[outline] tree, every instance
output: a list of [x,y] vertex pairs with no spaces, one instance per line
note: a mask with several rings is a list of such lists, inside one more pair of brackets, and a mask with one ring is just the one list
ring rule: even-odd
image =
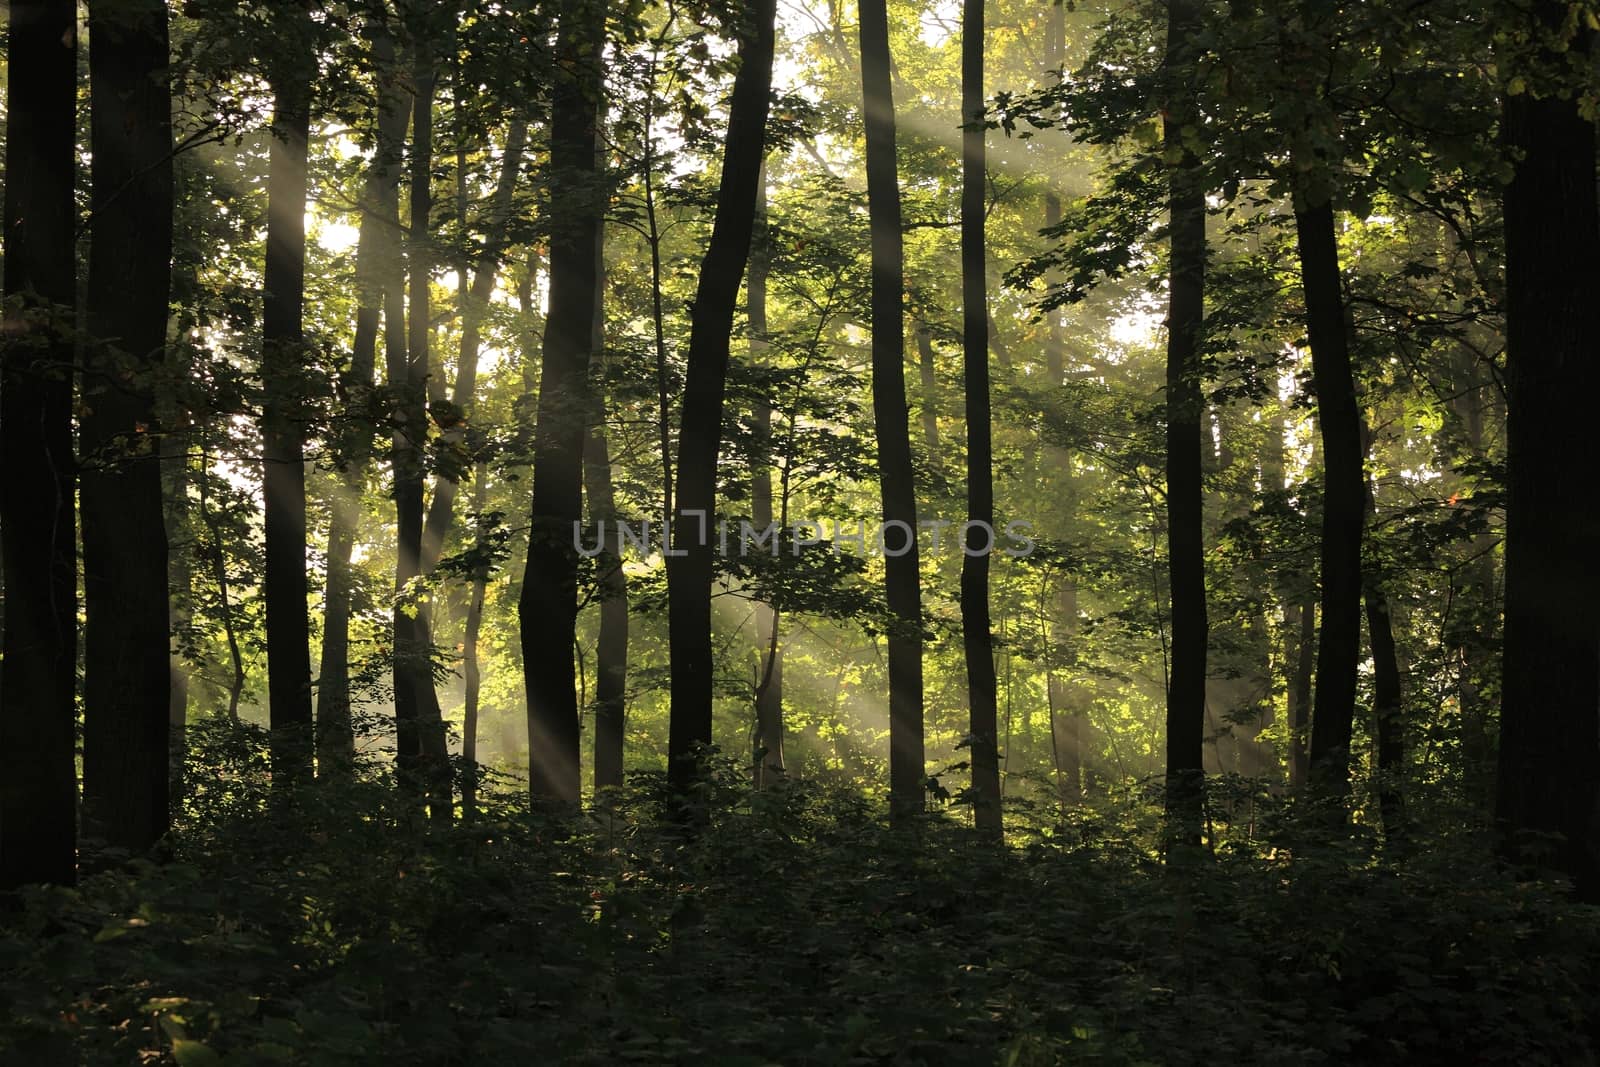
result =
[[4,581],[3,658],[0,677],[0,889],[36,882],[71,884],[75,879],[76,802],[74,677],[77,652],[75,515],[71,429],[73,344],[70,335],[76,298],[73,248],[75,151],[76,5],[70,0],[11,0],[8,25],[4,215],[4,330],[0,340],[0,563]]
[[412,137],[410,164],[410,223],[406,265],[408,273],[407,335],[403,373],[390,377],[397,396],[394,472],[397,521],[396,599],[393,617],[395,708],[397,724],[397,766],[403,785],[426,797],[429,814],[437,823],[450,821],[452,809],[447,740],[433,676],[433,640],[428,599],[416,580],[425,576],[423,561],[425,456],[428,434],[427,402],[431,355],[432,200],[433,124],[436,64],[426,6],[408,11],[411,35]]
[[[769,602],[756,605],[754,631],[762,651],[758,655],[755,694],[755,728],[752,739],[753,784],[760,789],[785,772],[781,630],[781,613]],[[767,203],[767,179],[764,165],[758,182],[756,214],[746,286],[751,359],[759,362],[768,351],[768,284],[771,266],[771,234]],[[772,405],[765,394],[756,403],[753,419],[757,460],[751,474],[751,520],[758,529],[768,529],[775,520],[772,466]]]
[[994,520],[993,455],[988,354],[991,325],[988,307],[985,226],[986,161],[983,77],[984,0],[964,0],[962,28],[962,164],[961,237],[964,375],[967,433],[967,510],[960,587],[962,629],[970,706],[968,739],[971,751],[974,815],[979,830],[998,839],[1002,829],[994,651],[989,608],[989,558],[995,547]]
[[549,256],[549,314],[545,322],[533,458],[532,526],[526,568],[518,609],[527,698],[530,790],[535,798],[577,804],[580,795],[579,718],[573,657],[577,611],[577,553],[573,544],[574,528],[581,518],[584,434],[590,415],[588,379],[592,355],[599,240],[604,204],[596,171],[596,142],[600,117],[605,6],[597,0],[583,0],[562,12],[556,44],[557,73],[551,96],[550,143],[553,224]]
[[1166,103],[1165,148],[1179,160],[1169,171],[1170,234],[1166,382],[1166,495],[1169,584],[1171,604],[1171,666],[1167,697],[1166,804],[1168,841],[1173,845],[1198,846],[1201,838],[1204,785],[1205,692],[1208,630],[1203,540],[1202,395],[1201,345],[1205,328],[1206,207],[1203,174],[1189,140],[1200,127],[1193,94],[1200,11],[1191,0],[1169,0],[1166,51],[1168,73],[1173,80]]
[[263,395],[262,409],[266,627],[273,772],[284,784],[311,778],[314,747],[307,596],[307,531],[304,462],[304,350],[305,214],[312,83],[316,70],[312,23],[304,0],[297,0],[275,13],[283,38],[283,51],[275,56],[271,76],[274,99],[269,166],[261,363]]
[[[384,282],[398,253],[400,158],[409,116],[392,38],[384,21],[375,18],[367,24],[377,82],[374,151],[365,182],[356,258],[357,311],[351,358],[342,388],[350,404],[358,411],[372,399],[375,380],[376,354],[386,292]],[[351,564],[364,468],[373,453],[372,425],[364,418],[352,417],[339,447],[344,476],[330,508],[322,648],[317,697],[317,754],[321,773],[337,773],[354,755],[349,676],[349,639],[352,579]]]
[[668,569],[669,628],[672,672],[668,776],[676,797],[686,798],[703,771],[703,752],[712,742],[714,670],[711,624],[711,590],[715,568],[711,530],[715,521],[717,471],[732,329],[740,285],[750,253],[765,147],[775,45],[776,0],[750,0],[742,9],[739,68],[732,92],[714,225],[701,267],[693,306],[678,453],[676,495]]
[[1593,554],[1600,537],[1594,510],[1575,502],[1571,471],[1590,470],[1600,457],[1592,427],[1592,402],[1600,383],[1600,304],[1600,219],[1596,210],[1595,125],[1569,87],[1586,77],[1592,34],[1572,27],[1567,4],[1541,0],[1525,20],[1509,25],[1506,85],[1502,108],[1503,138],[1515,161],[1514,177],[1504,190],[1508,404],[1508,477],[1502,701],[1496,815],[1506,829],[1510,856],[1559,870],[1574,879],[1581,899],[1600,901],[1600,840],[1595,821],[1600,745],[1594,726],[1600,699],[1600,573]]
[[922,810],[925,786],[921,596],[916,498],[904,373],[904,244],[897,166],[887,3],[883,0],[868,0],[858,6],[871,255],[871,343],[873,420],[877,438],[886,595],[893,626],[887,638],[890,706],[890,793],[892,810],[899,818]]
[[165,0],[94,4],[90,19],[92,214],[87,309],[91,336],[81,390],[80,478],[84,585],[84,834],[136,853],[147,849],[168,830],[170,701],[168,551],[151,381],[163,363],[167,330],[173,211],[171,99],[165,74],[169,64]]

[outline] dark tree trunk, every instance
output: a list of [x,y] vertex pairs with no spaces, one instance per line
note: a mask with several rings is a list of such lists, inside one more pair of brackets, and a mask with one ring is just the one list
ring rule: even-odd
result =
[[1205,410],[1202,394],[1200,347],[1204,329],[1206,234],[1205,196],[1196,161],[1183,139],[1185,128],[1197,128],[1198,117],[1185,83],[1193,77],[1193,39],[1200,25],[1199,9],[1189,0],[1169,0],[1166,57],[1175,82],[1168,108],[1165,142],[1168,150],[1182,153],[1183,161],[1172,170],[1170,190],[1170,274],[1167,357],[1167,506],[1172,643],[1167,707],[1166,804],[1168,842],[1176,846],[1199,846],[1203,824],[1205,700],[1208,624],[1203,552],[1202,419]]
[[921,400],[921,427],[930,465],[937,467],[941,465],[941,447],[938,423],[939,403],[935,356],[930,327],[925,323],[919,323],[914,334],[918,353]]
[[[472,575],[471,592],[465,618],[463,646],[463,667],[464,693],[462,806],[464,819],[470,819],[477,814],[477,789],[479,774],[477,742],[479,729],[481,678],[479,643],[489,570],[488,563],[481,558]],[[474,476],[472,508],[480,519],[486,506],[488,469],[487,464],[479,463]],[[487,548],[480,536],[478,549],[481,554]]]
[[317,699],[317,747],[320,772],[327,774],[348,770],[355,750],[349,681],[349,635],[352,583],[351,563],[364,470],[374,445],[372,424],[361,414],[374,388],[377,343],[385,296],[383,278],[399,251],[398,237],[400,161],[408,116],[396,66],[394,46],[386,28],[377,23],[370,30],[378,83],[376,150],[367,176],[357,250],[358,307],[351,362],[343,385],[348,404],[355,411],[342,440],[340,459],[347,467],[331,508],[322,648]]
[[[1403,780],[1405,751],[1401,675],[1389,604],[1378,568],[1369,564],[1363,567],[1365,613],[1374,668],[1374,716],[1377,752],[1380,812],[1386,836],[1392,841],[1403,832],[1404,816]],[[1376,517],[1376,487],[1372,480],[1366,482],[1366,512],[1371,519]],[[1372,435],[1362,421],[1363,454],[1370,454],[1373,444]]]
[[170,684],[168,708],[171,806],[175,806],[181,801],[185,787],[183,776],[187,752],[186,736],[190,681],[188,667],[182,654],[183,636],[191,624],[193,599],[192,546],[189,513],[189,426],[185,415],[179,424],[166,427],[161,446],[163,473],[164,523],[168,549],[169,587],[168,665]]
[[0,682],[0,889],[36,882],[71,884],[75,879],[76,799],[76,565],[72,404],[75,204],[76,5],[68,0],[12,0],[9,6],[4,205],[4,295],[23,299],[25,310],[8,314],[0,341],[0,525],[3,529],[4,635]]
[[93,204],[87,314],[92,341],[87,348],[81,400],[80,478],[85,610],[84,665],[83,831],[85,835],[136,854],[146,850],[169,829],[170,751],[169,591],[161,473],[151,394],[153,377],[164,360],[168,320],[173,208],[171,98],[164,74],[169,64],[165,0],[141,0],[137,3],[95,4],[91,9],[92,176]]
[[865,121],[866,163],[871,240],[872,302],[872,398],[875,430],[878,442],[887,600],[895,624],[887,639],[890,695],[890,792],[892,813],[899,819],[923,810],[926,776],[924,752],[922,630],[915,488],[904,374],[904,277],[902,215],[897,172],[887,0],[868,0],[860,5],[860,41]]
[[581,519],[584,435],[591,415],[587,380],[592,356],[598,246],[604,203],[596,168],[602,85],[600,53],[605,8],[594,0],[586,0],[563,13],[556,44],[559,74],[551,95],[550,166],[556,224],[550,237],[549,314],[545,323],[533,458],[532,527],[519,611],[527,700],[531,794],[538,799],[577,805],[580,798],[580,725],[574,657],[577,610],[577,560],[573,528]]
[[[753,787],[760,789],[785,773],[782,701],[782,649],[780,643],[781,615],[771,603],[757,603],[754,613],[754,628],[760,649],[754,698],[755,730],[752,742]],[[767,306],[770,251],[764,168],[758,184],[755,229],[753,233],[746,290],[752,363],[765,361],[769,328]],[[765,396],[757,402],[753,420],[758,456],[751,480],[752,521],[758,529],[767,529],[775,519],[772,453],[772,407]]]
[[1309,763],[1310,783],[1324,801],[1341,807],[1348,795],[1350,749],[1361,638],[1361,553],[1367,490],[1363,467],[1361,424],[1350,357],[1333,208],[1327,201],[1296,210],[1296,224],[1324,466],[1324,487],[1321,550],[1321,618]]
[[714,229],[703,261],[693,308],[678,453],[676,497],[672,533],[673,548],[667,561],[672,679],[668,776],[676,797],[686,798],[703,769],[702,752],[712,743],[713,663],[711,596],[714,567],[712,528],[716,517],[716,480],[730,342],[739,289],[749,257],[762,169],[775,43],[775,0],[748,0],[739,71],[733,87]]
[[966,408],[968,521],[965,528],[960,586],[960,607],[969,701],[968,739],[972,766],[972,794],[975,824],[982,834],[998,839],[1002,832],[995,662],[989,603],[989,562],[993,544],[994,505],[989,370],[985,222],[986,167],[983,82],[984,0],[964,0],[962,27],[962,161],[961,244],[963,320],[964,387]]
[[1288,713],[1290,733],[1289,778],[1291,789],[1300,790],[1307,783],[1309,776],[1309,746],[1314,670],[1316,661],[1317,607],[1316,597],[1309,597],[1289,608],[1286,623],[1295,635],[1288,684]]
[[431,190],[433,100],[435,85],[435,60],[420,17],[413,32],[412,78],[413,92],[410,191],[410,238],[408,244],[409,298],[406,366],[403,381],[394,383],[400,391],[395,476],[397,519],[397,555],[396,588],[401,597],[394,610],[394,684],[397,721],[409,723],[407,740],[397,746],[397,761],[403,784],[425,796],[431,817],[438,822],[450,821],[452,811],[447,739],[433,678],[431,614],[426,603],[407,594],[414,581],[423,575],[421,560],[424,518],[425,453],[427,440],[427,385],[430,374]]
[[[1582,900],[1600,901],[1600,844],[1595,819],[1600,760],[1595,711],[1600,702],[1600,577],[1594,556],[1600,540],[1600,513],[1584,502],[1585,486],[1573,473],[1593,470],[1600,461],[1592,405],[1600,384],[1600,302],[1600,223],[1596,210],[1595,129],[1575,99],[1528,91],[1503,100],[1503,137],[1522,158],[1505,193],[1508,408],[1508,499],[1505,550],[1505,615],[1497,815],[1507,832],[1507,851],[1512,858],[1562,871],[1574,880]],[[1560,26],[1568,5],[1542,0],[1535,16],[1549,27]]]
[[303,323],[305,250],[304,210],[306,201],[311,82],[314,71],[310,19],[298,2],[283,12],[284,52],[272,79],[275,98],[267,192],[268,204],[262,332],[265,581],[269,706],[274,777],[281,785],[310,779],[312,771],[313,730],[307,598],[307,527],[304,470],[303,377]]
[[[626,579],[623,569],[620,517],[617,512],[605,424],[606,399],[603,357],[593,399],[593,418],[585,440],[584,476],[591,520],[604,525],[604,552],[599,559],[599,628],[596,653],[594,767],[594,791],[624,785],[625,702],[629,625]],[[604,354],[604,228],[596,230],[596,288],[592,342],[595,354]]]

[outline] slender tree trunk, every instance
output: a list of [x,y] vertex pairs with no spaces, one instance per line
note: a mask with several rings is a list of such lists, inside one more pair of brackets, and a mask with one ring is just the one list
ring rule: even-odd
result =
[[[481,559],[474,569],[465,621],[463,656],[464,701],[462,806],[464,819],[473,818],[477,812],[477,789],[479,774],[478,743],[481,690],[481,674],[479,646],[489,570],[487,562]],[[472,507],[480,522],[479,553],[486,551],[482,536],[482,516],[487,500],[488,465],[480,462],[474,476]]]
[[584,435],[591,415],[587,381],[592,356],[598,237],[605,204],[595,169],[602,86],[601,55],[605,8],[594,0],[587,0],[563,12],[556,44],[558,73],[551,100],[550,163],[556,225],[550,237],[549,313],[545,325],[534,447],[531,540],[519,605],[528,717],[531,791],[534,798],[576,805],[580,800],[579,711],[573,657],[577,612],[577,561],[573,529],[581,519]]
[[1350,358],[1333,209],[1330,201],[1297,209],[1296,223],[1324,464],[1324,488],[1321,551],[1321,617],[1309,767],[1312,786],[1329,802],[1342,805],[1348,795],[1350,749],[1361,638],[1361,552],[1367,489],[1363,468],[1361,421]]
[[349,680],[349,631],[351,618],[352,558],[364,470],[374,448],[372,425],[360,414],[374,389],[377,346],[385,294],[383,277],[400,250],[397,235],[400,162],[408,116],[403,88],[399,84],[393,40],[380,22],[369,28],[379,84],[374,156],[367,175],[357,251],[358,306],[351,362],[343,385],[347,401],[358,414],[349,420],[339,459],[347,466],[331,507],[322,649],[318,687],[317,714],[319,770],[325,775],[347,771],[355,753]]
[[212,473],[202,437],[202,464],[199,476],[199,490],[198,509],[201,523],[207,528],[211,541],[209,560],[211,567],[211,577],[218,589],[219,609],[230,660],[231,669],[226,713],[230,722],[238,723],[240,702],[247,679],[236,621],[234,617],[228,576],[222,523],[210,507],[209,489]]
[[988,342],[990,336],[986,286],[985,196],[986,174],[983,77],[984,0],[964,0],[962,27],[962,157],[961,246],[963,317],[964,387],[966,407],[968,520],[964,530],[960,606],[969,698],[969,735],[975,824],[982,835],[998,839],[1002,832],[996,682],[989,602],[989,561],[993,546],[994,503]]
[[[1574,97],[1530,91],[1503,100],[1505,142],[1521,158],[1505,196],[1508,411],[1508,498],[1505,552],[1505,608],[1501,726],[1496,814],[1507,832],[1507,851],[1513,858],[1559,870],[1574,879],[1580,899],[1600,901],[1600,839],[1595,816],[1600,773],[1600,741],[1594,724],[1600,700],[1600,570],[1594,562],[1600,522],[1571,473],[1593,470],[1600,462],[1591,408],[1600,386],[1600,302],[1600,224],[1596,208],[1595,128]],[[1543,32],[1563,25],[1569,5],[1543,0],[1533,10]],[[1545,56],[1545,69],[1567,69],[1565,57]]]
[[[447,446],[463,442],[474,405],[483,319],[495,286],[515,205],[514,200],[528,133],[528,121],[520,115],[511,121],[502,155],[501,168],[491,201],[484,245],[468,287],[464,269],[461,274],[465,299],[460,310],[462,327],[456,377],[450,403],[453,423],[443,436]],[[454,521],[454,503],[458,490],[458,479],[448,470],[437,475],[424,526],[422,542],[422,565],[425,573],[432,573],[439,560],[444,542]]]
[[1295,634],[1288,693],[1288,714],[1290,733],[1289,776],[1291,790],[1299,791],[1309,780],[1309,747],[1314,671],[1316,662],[1317,602],[1315,597],[1309,597],[1289,609],[1287,623]]
[[[760,790],[785,772],[782,701],[782,649],[780,645],[781,617],[774,606],[765,602],[755,605],[754,629],[762,651],[758,658],[758,672],[754,696],[755,730],[752,745],[753,786]],[[764,167],[757,189],[756,223],[752,240],[746,291],[752,363],[764,363],[768,346],[767,338],[769,329],[767,306],[770,251]],[[772,406],[766,394],[757,402],[753,422],[758,456],[752,473],[751,488],[752,521],[759,530],[769,528],[774,520],[772,462]]]
[[[1374,716],[1376,737],[1380,811],[1386,837],[1392,841],[1404,831],[1404,729],[1401,675],[1389,604],[1377,567],[1364,564],[1364,604],[1370,647],[1374,665]],[[1370,478],[1366,483],[1366,513],[1370,519],[1376,516],[1376,485]],[[1372,434],[1362,421],[1363,453],[1370,456],[1373,445]]]
[[163,473],[164,521],[169,557],[169,587],[168,664],[170,691],[168,706],[171,803],[175,806],[182,798],[185,787],[183,776],[187,753],[186,736],[190,687],[189,670],[181,650],[192,619],[193,584],[192,561],[193,548],[189,516],[189,426],[185,415],[181,424],[167,427],[161,443]]
[[594,791],[624,785],[625,704],[629,626],[626,578],[623,568],[620,516],[617,511],[605,423],[606,414],[604,312],[604,227],[596,230],[596,288],[592,342],[594,352],[602,355],[599,374],[595,376],[592,420],[587,432],[584,455],[584,476],[591,520],[604,526],[604,551],[599,560],[599,628],[596,653],[594,768]]
[[716,480],[731,334],[740,284],[749,258],[763,165],[775,43],[776,0],[747,0],[739,71],[733,87],[715,222],[702,266],[693,307],[678,455],[675,512],[667,564],[672,678],[668,777],[676,797],[685,801],[703,770],[703,750],[712,743],[713,663],[711,596],[714,568],[712,528],[716,520]]
[[394,614],[394,683],[397,720],[409,720],[412,732],[408,743],[397,748],[398,767],[407,786],[425,795],[432,820],[445,823],[453,816],[446,732],[433,679],[431,617],[427,602],[409,594],[414,581],[423,576],[422,553],[428,379],[430,375],[431,306],[431,171],[433,159],[433,112],[436,64],[422,19],[417,18],[412,48],[413,128],[410,185],[410,238],[408,245],[409,296],[406,371],[401,384],[399,431],[404,446],[396,452],[395,487],[398,532],[396,586],[399,595]]
[[93,209],[87,301],[90,334],[80,404],[81,504],[85,616],[83,834],[136,854],[148,849],[169,827],[170,753],[169,592],[160,459],[151,391],[153,377],[164,361],[168,314],[173,206],[171,100],[165,73],[169,63],[165,0],[92,5],[90,65]]
[[269,705],[274,778],[282,785],[310,779],[312,771],[313,730],[307,597],[307,533],[303,417],[303,325],[307,172],[311,84],[315,66],[307,8],[298,1],[282,13],[286,48],[272,79],[275,97],[268,179],[268,205],[262,330],[265,583]]
[[[74,247],[75,202],[76,5],[70,0],[10,0],[7,40],[6,134],[3,235],[6,318],[0,337],[0,526],[3,530],[4,633],[0,680],[0,889],[36,882],[71,884],[75,879],[76,807],[76,570],[72,430],[73,307],[76,299]],[[25,310],[11,311],[9,301],[20,297]]]
[[1205,198],[1198,165],[1184,139],[1185,129],[1198,129],[1198,117],[1186,84],[1193,78],[1193,39],[1200,26],[1199,8],[1190,0],[1168,0],[1167,64],[1176,81],[1169,103],[1165,139],[1168,151],[1182,153],[1182,162],[1172,170],[1170,192],[1171,243],[1167,357],[1167,507],[1172,638],[1171,667],[1167,704],[1166,809],[1170,845],[1196,847],[1201,842],[1204,784],[1205,695],[1208,625],[1203,552],[1202,419],[1204,412],[1200,360],[1204,323],[1206,236]]
[[935,358],[930,327],[925,323],[919,323],[915,331],[915,339],[918,351],[921,398],[921,419],[922,433],[930,464],[937,467],[941,464],[941,442],[938,421],[939,408]]
[[874,423],[878,441],[887,602],[896,623],[888,637],[890,701],[890,790],[892,815],[901,819],[922,811],[926,784],[923,711],[922,628],[916,506],[904,372],[904,276],[902,216],[897,174],[890,49],[886,0],[868,0],[860,5],[860,41],[865,121],[867,181],[871,240],[872,302],[872,392]]

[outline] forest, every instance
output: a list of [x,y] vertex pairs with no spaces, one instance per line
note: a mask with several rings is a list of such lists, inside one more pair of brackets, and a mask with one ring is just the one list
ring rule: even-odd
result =
[[0,518],[0,1064],[725,1064],[1596,1064],[1600,1046],[1600,509],[1583,503],[1600,447],[1600,0],[8,0],[4,32]]

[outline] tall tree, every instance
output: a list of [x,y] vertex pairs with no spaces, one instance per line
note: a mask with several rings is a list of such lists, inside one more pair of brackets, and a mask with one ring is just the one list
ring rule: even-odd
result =
[[623,770],[629,621],[626,577],[623,569],[621,519],[616,504],[611,461],[605,424],[607,372],[604,335],[604,227],[596,230],[597,250],[596,289],[592,343],[594,352],[600,356],[593,386],[593,414],[584,445],[584,491],[589,501],[590,518],[604,528],[604,550],[599,559],[598,592],[600,617],[596,651],[594,790],[624,785]]
[[[1501,732],[1496,813],[1508,832],[1508,850],[1515,858],[1544,863],[1573,877],[1583,900],[1600,901],[1600,837],[1596,824],[1596,791],[1600,784],[1600,739],[1594,726],[1600,699],[1600,570],[1593,559],[1600,532],[1596,511],[1576,501],[1571,472],[1590,470],[1600,461],[1600,439],[1593,433],[1593,399],[1600,386],[1600,302],[1600,220],[1596,207],[1595,126],[1570,87],[1585,78],[1592,34],[1574,27],[1567,3],[1542,0],[1512,30],[1510,49],[1520,37],[1528,54],[1506,56],[1510,79],[1503,103],[1503,138],[1518,163],[1505,193],[1508,426],[1508,484]],[[1552,852],[1547,835],[1559,835]]]
[[5,320],[0,339],[0,567],[4,581],[3,657],[0,672],[0,889],[33,882],[72,883],[75,877],[76,801],[74,678],[77,648],[72,395],[75,203],[76,4],[70,0],[11,0],[7,31],[6,134],[3,232]]
[[173,212],[172,136],[166,0],[100,0],[90,8],[92,215],[87,302],[90,342],[81,387],[80,479],[84,586],[84,834],[136,853],[147,849],[168,830],[170,704],[168,556],[159,447],[152,398],[153,378],[162,363],[167,335]]
[[283,782],[309,779],[312,770],[313,729],[307,596],[307,533],[304,452],[303,318],[306,234],[304,225],[312,83],[316,67],[311,21],[305,0],[296,0],[277,11],[274,21],[282,39],[270,73],[274,100],[267,189],[268,211],[263,289],[262,348],[263,409],[262,413],[266,632],[269,703],[274,775]]
[[579,716],[574,656],[577,609],[577,560],[573,528],[581,519],[584,435],[590,415],[588,380],[593,343],[598,241],[605,201],[598,186],[596,142],[600,118],[605,5],[598,0],[583,0],[562,11],[556,42],[556,69],[549,128],[553,226],[549,243],[549,312],[545,324],[535,429],[530,544],[518,609],[527,699],[530,789],[534,797],[575,804],[580,799]]
[[731,336],[739,289],[750,253],[764,156],[775,44],[776,0],[749,0],[742,8],[740,63],[732,93],[713,231],[703,260],[694,302],[684,390],[673,528],[673,552],[668,559],[669,628],[672,672],[668,775],[676,795],[686,796],[702,770],[701,755],[712,742],[713,662],[711,599],[717,470]]
[[922,630],[916,500],[904,371],[904,260],[901,205],[897,171],[887,0],[867,0],[858,6],[871,250],[871,317],[872,407],[878,448],[887,602],[895,623],[887,638],[890,697],[890,792],[892,812],[900,818],[922,810],[926,779],[924,744]]
[[[393,40],[381,19],[368,24],[377,83],[375,148],[365,182],[356,258],[357,312],[351,359],[343,385],[346,400],[359,413],[371,397],[375,378],[376,354],[384,302],[384,274],[398,253],[400,158],[408,117]],[[358,514],[358,498],[373,445],[370,423],[358,415],[349,420],[338,458],[347,466],[332,502],[328,543],[322,647],[317,698],[317,751],[321,773],[338,773],[355,755],[349,680],[349,634],[353,574],[351,564]]]
[[1167,697],[1166,804],[1169,843],[1194,847],[1200,843],[1204,797],[1204,742],[1208,628],[1203,545],[1203,481],[1201,347],[1204,330],[1205,273],[1207,249],[1205,193],[1202,172],[1190,143],[1201,124],[1192,89],[1196,76],[1196,40],[1201,24],[1200,7],[1191,0],[1169,0],[1166,51],[1168,75],[1172,79],[1166,102],[1165,147],[1179,161],[1170,168],[1169,195],[1170,235],[1166,381],[1167,513],[1171,615],[1171,670]]
[[962,159],[961,242],[964,377],[967,441],[967,508],[960,587],[960,607],[968,689],[970,750],[975,824],[981,832],[998,838],[1002,830],[995,662],[989,605],[989,560],[994,547],[993,455],[988,354],[990,331],[987,297],[985,210],[986,170],[984,96],[984,0],[964,0],[962,27]]
[[1361,423],[1350,356],[1334,216],[1330,194],[1324,193],[1319,201],[1296,207],[1296,226],[1322,448],[1324,481],[1320,577],[1320,628],[1309,760],[1310,783],[1326,800],[1342,802],[1348,791],[1350,749],[1360,648],[1362,599],[1361,552],[1367,497],[1361,437]]
[[449,821],[453,810],[446,734],[433,677],[431,615],[426,598],[412,584],[424,575],[422,560],[425,466],[428,431],[427,392],[430,373],[432,248],[431,243],[433,126],[436,67],[427,7],[419,4],[408,12],[411,32],[412,140],[410,163],[410,221],[406,263],[408,272],[407,335],[404,374],[390,382],[399,395],[394,473],[397,520],[396,601],[393,617],[394,681],[397,728],[397,763],[403,782],[426,797],[430,815],[436,821]]
[[[755,729],[752,741],[753,784],[760,789],[785,771],[782,704],[783,684],[783,652],[780,642],[781,614],[772,603],[757,603],[754,614],[754,628],[761,651],[758,660],[754,703]],[[753,361],[763,360],[768,349],[768,283],[770,272],[771,239],[766,192],[765,167],[758,182],[756,215],[746,287],[751,356]],[[758,529],[767,529],[775,520],[772,454],[772,405],[765,393],[756,403],[753,422],[757,460],[751,474],[751,519]]]

